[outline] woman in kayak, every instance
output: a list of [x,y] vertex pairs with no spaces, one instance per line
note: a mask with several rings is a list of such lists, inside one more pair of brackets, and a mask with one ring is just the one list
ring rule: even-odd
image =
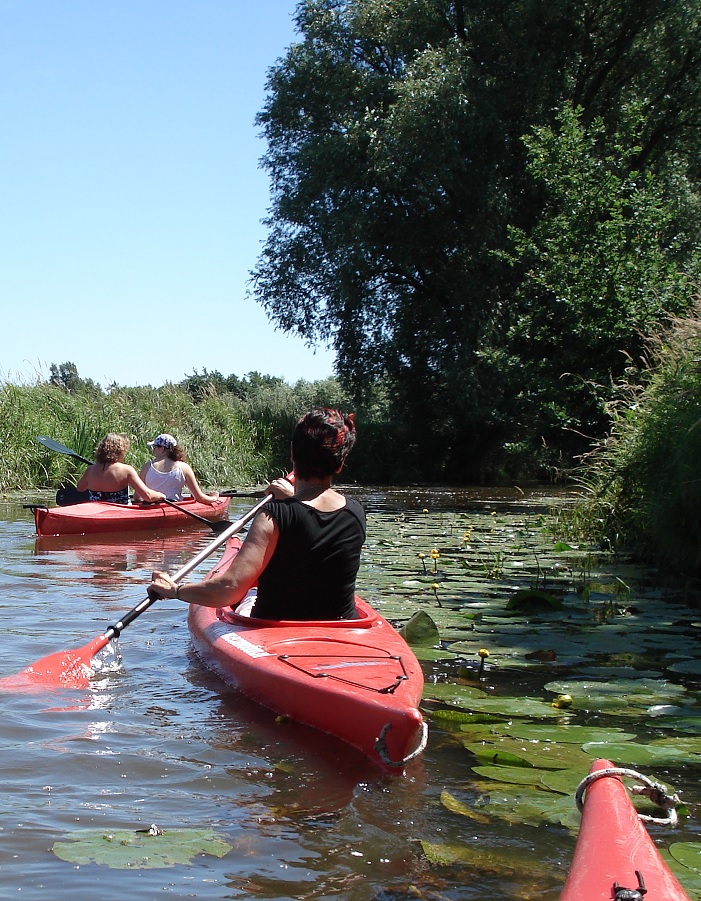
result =
[[[154,459],[144,464],[139,473],[142,480],[151,489],[163,492],[168,500],[181,501],[183,489],[186,485],[191,494],[198,502],[213,506],[219,497],[218,493],[208,494],[203,492],[191,467],[185,461],[184,452],[172,435],[164,433],[159,435],[152,441],[147,443],[153,453]],[[140,499],[138,490],[134,499]]]
[[129,504],[129,486],[151,501],[155,502],[164,500],[165,496],[162,492],[153,490],[144,484],[135,468],[123,462],[130,447],[130,441],[126,436],[114,433],[108,433],[99,444],[95,457],[96,462],[87,468],[76,485],[77,491],[88,491],[90,501],[107,501],[113,503]]
[[238,554],[226,571],[208,580],[177,585],[165,572],[154,572],[149,594],[164,598],[177,598],[188,603],[220,608],[235,606],[251,591],[258,588],[251,616],[269,619],[306,620],[335,620],[355,618],[355,583],[366,533],[364,509],[356,500],[345,496],[332,488],[332,479],[340,473],[356,440],[354,417],[332,409],[318,408],[309,412],[298,421],[292,439],[291,454],[293,466],[293,478],[274,480],[266,491],[273,496],[259,511]]

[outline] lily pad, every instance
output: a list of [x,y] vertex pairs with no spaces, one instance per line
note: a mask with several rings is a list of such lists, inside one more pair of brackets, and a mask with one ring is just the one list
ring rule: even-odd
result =
[[594,742],[583,745],[585,751],[599,757],[603,757],[609,759],[619,766],[678,766],[689,763],[701,764],[701,756],[670,746],[660,746],[656,747],[652,744],[643,745],[636,742],[629,742],[617,744],[601,743]]
[[463,730],[468,731],[475,726],[480,726],[484,724],[497,723],[502,723],[503,721],[500,717],[488,714],[473,713],[468,711],[439,709],[431,712],[430,717],[431,722],[442,728]]
[[607,712],[620,716],[639,716],[642,709],[676,700],[686,693],[685,688],[663,679],[621,679],[605,681],[587,680],[567,680],[551,682],[545,685],[545,689],[553,692],[571,694],[578,708]]
[[478,809],[492,817],[497,817],[515,825],[527,824],[537,826],[547,823],[562,825],[574,832],[578,830],[581,818],[573,800],[539,786],[523,785],[509,785],[506,789],[499,787],[492,790],[487,787]]
[[576,807],[574,797],[582,779],[586,776],[586,772],[578,770],[555,770],[544,773],[541,780],[543,785],[552,791],[568,796],[571,800],[572,807]]
[[441,802],[446,809],[480,823],[485,824],[489,823],[490,818],[472,806],[460,800],[446,790],[442,790],[440,798]]
[[544,591],[528,589],[520,589],[511,597],[506,606],[506,610],[519,610],[527,612],[537,612],[547,610],[559,610],[563,608],[564,604],[561,598]]
[[187,864],[198,855],[207,854],[221,858],[229,852],[232,846],[210,829],[176,829],[163,831],[152,828],[144,831],[122,830],[109,831],[101,830],[82,830],[72,833],[67,840],[55,842],[52,848],[53,853],[62,860],[81,865],[92,863],[108,866],[113,869],[149,869],[170,867],[180,864]]
[[409,645],[413,647],[433,647],[438,644],[440,640],[439,631],[434,620],[425,611],[419,610],[414,613],[410,619],[399,631]]
[[581,725],[558,723],[539,724],[519,722],[496,725],[492,728],[493,733],[507,734],[516,738],[539,741],[552,741],[565,744],[574,744],[581,745],[587,742],[619,742],[635,739],[636,735],[615,727],[606,729]]
[[666,667],[669,671],[688,675],[701,676],[701,660],[697,659],[676,662]]
[[698,874],[701,874],[701,843],[695,842],[678,842],[671,845],[668,850],[670,855],[679,863],[688,869]]
[[537,786],[541,784],[541,776],[545,771],[533,767],[520,765],[515,766],[483,765],[473,766],[473,772],[480,776],[500,782],[512,784]]
[[562,711],[556,709],[539,699],[524,697],[484,697],[479,698],[463,699],[460,705],[473,710],[500,714],[506,717],[556,718],[563,716]]
[[579,768],[584,772],[588,771],[592,759],[579,748],[571,744],[560,744],[548,741],[527,741],[506,736],[493,742],[465,743],[465,748],[474,754],[479,761],[512,766],[530,766],[542,769],[572,769]]
[[446,866],[459,864],[468,865],[470,869],[474,869],[483,873],[495,873],[501,877],[505,874],[510,874],[512,878],[547,879],[550,875],[546,866],[528,857],[521,858],[513,851],[501,851],[484,843],[473,845],[439,844],[421,840],[423,852],[432,864]]

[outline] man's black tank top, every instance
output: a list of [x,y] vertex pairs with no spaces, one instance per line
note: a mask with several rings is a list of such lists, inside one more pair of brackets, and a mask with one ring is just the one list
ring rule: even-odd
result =
[[269,501],[261,512],[268,513],[278,525],[279,533],[276,549],[266,568],[259,578],[257,599],[251,615],[269,619],[320,620],[349,619],[356,617],[354,601],[356,578],[359,566],[361,549],[366,537],[365,511],[354,498],[346,498],[346,506],[336,511],[322,512],[294,498]]

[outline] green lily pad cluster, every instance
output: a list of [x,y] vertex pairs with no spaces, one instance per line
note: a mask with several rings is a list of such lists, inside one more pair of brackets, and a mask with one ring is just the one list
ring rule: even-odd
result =
[[[663,593],[637,564],[558,538],[556,517],[478,509],[461,513],[372,514],[359,591],[400,629],[425,667],[426,681],[423,704],[433,741],[453,743],[469,755],[471,777],[461,789],[441,792],[442,807],[477,826],[497,821],[561,828],[574,837],[581,821],[573,796],[594,759],[602,757],[663,781],[676,775],[686,783],[685,799],[701,781],[701,665],[698,652],[698,621],[680,597]],[[424,854],[434,863],[503,868],[504,875],[516,864],[511,858],[500,861],[471,847],[423,842]],[[670,865],[688,887],[695,884],[699,844],[677,841],[676,857],[669,852]],[[642,811],[655,813],[649,800],[635,799]]]
[[196,857],[204,854],[222,858],[229,852],[232,846],[210,829],[182,829],[162,830],[152,827],[147,830],[80,830],[70,834],[66,839],[53,843],[53,853],[62,860],[82,865],[93,863],[116,869],[148,869],[161,868],[190,863]]

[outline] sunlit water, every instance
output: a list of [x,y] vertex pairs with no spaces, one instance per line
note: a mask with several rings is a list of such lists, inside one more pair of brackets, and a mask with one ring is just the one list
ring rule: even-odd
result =
[[[353,901],[538,898],[554,901],[563,882],[575,839],[564,828],[478,823],[450,812],[439,801],[444,789],[457,795],[471,785],[471,756],[454,738],[432,725],[427,750],[403,777],[383,774],[356,752],[319,733],[291,723],[277,723],[274,715],[241,697],[208,672],[191,652],[184,604],[168,601],[155,604],[123,632],[118,645],[101,654],[89,689],[3,693],[0,744],[3,790],[0,842],[0,898],[64,901],[170,898],[229,899],[349,899]],[[175,571],[213,539],[207,528],[184,532],[36,542],[31,512],[16,498],[0,505],[0,600],[3,628],[0,637],[0,676],[8,676],[47,654],[84,645],[140,601],[151,569]],[[86,830],[106,836],[150,828],[166,831],[199,830],[214,833],[230,847],[222,857],[200,851],[187,862],[154,868],[71,862],[59,859],[53,848]],[[548,511],[546,492],[461,493],[423,488],[399,492],[355,491],[370,511],[368,531],[403,512],[430,507],[450,513],[488,504],[499,508],[503,517]],[[500,867],[439,866],[424,855],[421,842],[491,848],[539,866],[537,875],[517,875]],[[379,605],[382,595],[372,583],[377,560],[367,558],[361,576],[360,591]],[[700,800],[697,769],[684,788],[692,806]],[[694,817],[678,831],[678,840],[699,840]],[[529,676],[528,693],[536,692],[544,677]],[[247,509],[244,502],[234,501],[230,518]],[[428,665],[427,678],[436,678],[437,667]],[[440,671],[450,679],[449,665]]]

